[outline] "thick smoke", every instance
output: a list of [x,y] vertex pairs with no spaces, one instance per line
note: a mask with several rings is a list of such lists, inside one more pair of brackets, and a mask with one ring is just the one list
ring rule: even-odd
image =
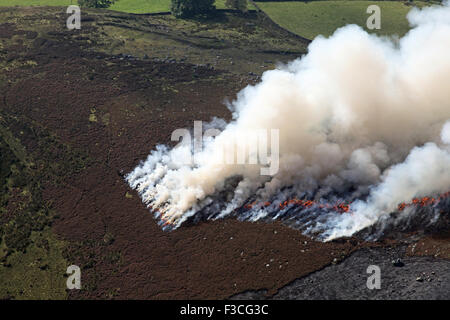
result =
[[441,136],[442,137],[442,141],[446,144],[450,144],[450,122],[447,122],[443,128]]
[[[450,146],[440,148],[436,143],[428,143],[421,147],[415,147],[410,153],[404,162],[393,166],[387,170],[382,178],[382,182],[372,189],[366,201],[357,201],[352,204],[352,215],[336,215],[328,221],[325,232],[327,239],[333,239],[337,237],[349,236],[358,231],[375,223],[380,217],[385,216],[397,209],[398,204],[406,202],[416,197],[424,197],[430,195],[441,193],[446,190],[450,190]],[[448,142],[445,138],[445,130],[443,130],[443,140]]]
[[[450,122],[445,123],[450,117],[450,5],[411,11],[408,17],[413,29],[401,39],[390,39],[368,34],[355,24],[338,29],[330,38],[318,37],[311,43],[307,55],[275,70],[265,72],[259,84],[245,88],[232,103],[233,119],[218,136],[205,141],[203,151],[196,155],[195,161],[190,161],[191,151],[190,144],[170,149],[159,145],[145,161],[126,177],[131,187],[138,190],[144,203],[154,210],[161,221],[176,227],[217,200],[217,195],[225,193],[226,206],[216,206],[215,218],[226,216],[250,201],[271,201],[275,205],[251,210],[240,218],[255,220],[265,217],[282,201],[290,197],[306,197],[321,202],[332,199],[353,201],[350,214],[324,213],[315,222],[302,220],[307,232],[318,233],[325,239],[351,235],[396,210],[398,204],[418,197],[450,191]],[[272,156],[251,165],[252,150],[245,153],[246,164],[224,164],[223,157],[237,155],[231,145],[233,141],[249,146],[257,145],[253,131],[260,129],[279,129],[279,150],[274,149],[274,141],[268,143]],[[272,176],[261,175],[262,163],[273,165],[275,151],[279,151],[279,170]]]

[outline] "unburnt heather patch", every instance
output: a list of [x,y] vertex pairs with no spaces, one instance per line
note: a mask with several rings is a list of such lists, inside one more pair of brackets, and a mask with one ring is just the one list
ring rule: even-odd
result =
[[439,232],[434,234],[427,234],[423,237],[417,237],[416,241],[415,241],[408,246],[406,253],[409,256],[417,256],[422,257],[426,256],[431,257],[447,259],[450,259],[450,232],[448,227],[446,230],[439,230]]
[[[9,234],[2,243],[4,274],[12,279],[2,287],[2,297],[28,297],[65,297],[63,272],[68,265],[75,264],[82,268],[83,291],[70,293],[71,298],[91,297],[102,298],[129,297],[147,298],[192,297],[226,297],[247,287],[272,287],[296,274],[296,267],[287,267],[291,250],[289,244],[278,257],[287,261],[284,268],[291,269],[282,280],[264,276],[266,255],[275,251],[262,244],[244,251],[251,256],[244,259],[242,280],[230,281],[237,272],[226,263],[236,252],[236,247],[226,247],[219,238],[213,251],[210,245],[197,247],[198,233],[213,239],[215,230],[222,230],[222,222],[210,231],[207,225],[175,235],[161,232],[136,195],[130,192],[123,180],[122,173],[130,170],[157,142],[169,142],[171,131],[181,127],[191,127],[193,120],[209,120],[213,116],[229,118],[229,112],[223,103],[249,82],[255,80],[266,60],[276,61],[286,59],[285,52],[302,52],[304,44],[295,40],[279,41],[276,34],[259,26],[257,17],[221,16],[215,21],[177,21],[170,17],[143,17],[93,10],[83,12],[82,31],[65,31],[65,13],[61,8],[5,9],[0,14],[0,70],[2,136],[7,164],[2,164],[2,174],[9,182],[16,170],[25,183],[21,188],[9,188],[2,200],[9,204],[2,206],[3,234]],[[241,228],[240,223],[233,223],[232,233],[246,243],[247,234],[260,235],[261,229],[255,225],[250,233]],[[37,290],[27,291],[40,271],[49,273]],[[255,272],[252,262],[260,261],[259,273],[265,280],[248,277]],[[205,269],[192,255],[202,257],[201,261],[218,261]],[[316,264],[321,265],[331,258],[325,258],[301,270],[313,270]],[[274,234],[270,226],[263,226],[263,233]],[[39,272],[34,272],[25,265],[37,266]],[[42,212],[48,218],[37,224]],[[29,276],[11,277],[24,271]],[[205,275],[217,284],[204,280]],[[221,259],[217,259],[217,252],[221,252]]]
[[51,232],[50,227],[52,219],[52,214],[47,204],[42,199],[39,187],[39,182],[27,163],[16,157],[13,151],[17,146],[10,147],[11,144],[20,142],[4,139],[6,130],[3,126],[0,131],[0,160],[1,164],[0,179],[1,196],[0,201],[0,274],[2,281],[0,288],[0,298],[30,299],[51,298],[63,298],[65,294],[63,277],[66,263],[63,258],[61,250],[63,243],[57,240]]
[[[306,52],[306,43],[279,29],[265,22],[264,17],[254,12],[235,14],[220,12],[214,17],[203,20],[183,20],[165,15],[135,15],[103,10],[83,10],[81,25],[81,30],[68,31],[65,24],[67,16],[64,8],[42,7],[32,8],[2,8],[0,15],[0,23],[5,23],[0,34],[13,40],[16,33],[25,33],[29,39],[16,38],[17,44],[27,47],[31,45],[37,49],[36,55],[41,56],[42,50],[51,49],[52,55],[47,59],[52,59],[61,56],[67,59],[79,55],[81,50],[100,51],[115,55],[121,55],[122,60],[131,60],[148,58],[168,62],[180,61],[197,65],[208,65],[215,68],[241,73],[255,72],[259,73],[281,61],[285,62]],[[56,46],[55,41],[65,41]],[[13,26],[10,21],[16,22]],[[23,55],[17,52],[18,57]]]
[[[4,141],[0,139],[0,177],[0,214],[1,212],[0,219],[0,231],[3,236],[3,225],[8,221],[6,208],[10,194],[8,185],[11,178],[12,173],[15,168],[15,163],[17,160],[13,154]],[[20,180],[21,180],[19,175],[15,180],[17,179],[20,184],[22,184]],[[1,235],[0,238],[1,241]]]

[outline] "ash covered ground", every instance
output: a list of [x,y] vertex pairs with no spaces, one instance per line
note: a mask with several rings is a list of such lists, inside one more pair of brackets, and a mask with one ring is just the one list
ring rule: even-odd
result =
[[[193,119],[208,121],[215,116],[228,120],[232,116],[223,101],[235,99],[236,94],[247,85],[257,83],[263,71],[274,68],[277,62],[287,62],[306,53],[307,43],[281,30],[253,12],[246,15],[225,13],[211,20],[178,22],[170,16],[139,16],[99,10],[90,10],[83,14],[82,30],[69,32],[65,27],[65,8],[2,8],[0,15],[0,84],[1,212],[0,276],[7,280],[0,285],[0,298],[141,299],[221,299],[245,297],[268,298],[388,298],[448,298],[450,242],[447,211],[436,226],[424,229],[419,222],[407,230],[389,230],[377,242],[365,242],[363,234],[324,243],[310,238],[280,222],[243,222],[232,218],[214,221],[198,221],[168,232],[162,230],[136,193],[131,190],[123,178],[159,143],[170,144],[170,135],[176,128],[191,128]],[[385,286],[376,293],[366,291],[363,266],[376,263],[386,272]],[[83,289],[78,292],[65,290],[65,270],[71,264],[80,265],[83,275]],[[392,267],[392,259],[404,260],[405,267]],[[312,292],[310,283],[320,285]]]

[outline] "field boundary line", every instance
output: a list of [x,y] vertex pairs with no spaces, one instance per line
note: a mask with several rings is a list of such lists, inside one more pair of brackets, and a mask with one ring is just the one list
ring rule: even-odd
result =
[[283,27],[277,23],[263,10],[252,0],[248,0],[249,3],[253,5],[256,9],[257,13],[260,14],[263,18],[263,22],[265,19],[265,22],[269,21],[273,26],[296,38],[308,43],[311,43],[312,41],[311,39],[301,36]]

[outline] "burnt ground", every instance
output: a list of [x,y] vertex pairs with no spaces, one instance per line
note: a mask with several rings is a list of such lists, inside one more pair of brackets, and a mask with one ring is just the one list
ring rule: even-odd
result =
[[[450,264],[448,260],[431,257],[407,257],[405,245],[392,248],[365,248],[357,251],[338,264],[333,264],[300,279],[294,281],[280,289],[275,295],[268,297],[266,290],[250,291],[233,296],[232,300],[249,299],[281,299],[285,300],[346,299],[358,300],[363,299],[386,299],[390,300],[405,299],[446,300],[450,299]],[[368,279],[374,272],[366,269],[372,265],[379,266],[381,283],[379,289],[368,289],[367,284]]]
[[[163,232],[135,193],[128,188],[122,175],[132,169],[159,143],[168,143],[173,129],[192,127],[194,120],[209,120],[214,116],[230,119],[230,114],[223,101],[234,99],[237,92],[248,84],[256,82],[261,72],[306,53],[306,42],[272,26],[253,12],[245,15],[224,13],[207,20],[177,20],[170,16],[133,15],[101,10],[83,11],[82,30],[68,31],[65,27],[65,8],[2,8],[0,12],[0,146],[1,152],[0,277],[8,280],[0,285],[0,298],[143,299],[224,299],[249,290],[264,290],[264,297],[292,297],[292,281],[322,269],[311,276],[338,271],[337,266],[352,266],[352,261],[371,247],[382,256],[388,248],[395,248],[400,241],[386,240],[376,243],[365,243],[356,239],[347,239],[326,243],[316,242],[281,224],[250,223],[233,220],[206,222],[184,227],[172,232]],[[437,256],[437,258],[404,258],[446,265],[449,253],[449,236],[429,235],[409,239],[407,255]],[[83,290],[65,291],[65,270],[71,263],[81,267]],[[41,274],[44,280],[37,284],[32,274]],[[370,261],[362,259],[354,268]]]

